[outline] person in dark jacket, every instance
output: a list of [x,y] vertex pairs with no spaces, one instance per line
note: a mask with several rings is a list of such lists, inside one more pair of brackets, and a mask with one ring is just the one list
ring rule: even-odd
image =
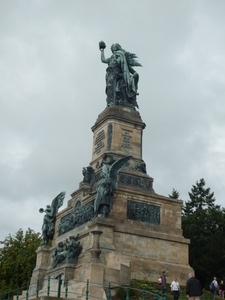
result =
[[161,279],[162,277],[162,283],[161,288],[163,296],[166,292],[166,271],[163,271],[162,274]]
[[224,298],[225,286],[224,282],[225,281],[221,280],[219,286],[219,296],[222,298]]
[[200,300],[200,299],[202,295],[202,287],[200,281],[194,277],[194,273],[192,272],[190,273],[189,274],[189,278],[186,283],[186,294],[188,299],[191,300]]

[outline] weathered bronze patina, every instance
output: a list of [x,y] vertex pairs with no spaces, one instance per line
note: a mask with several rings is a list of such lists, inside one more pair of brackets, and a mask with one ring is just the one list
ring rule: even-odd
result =
[[113,44],[111,47],[112,54],[110,58],[105,58],[104,50],[106,47],[105,43],[102,40],[99,44],[99,48],[101,52],[101,62],[108,64],[106,71],[106,93],[107,97],[106,101],[108,106],[117,105],[128,107],[135,109],[138,105],[136,100],[138,87],[139,75],[134,69],[133,67],[142,66],[136,59],[137,55],[126,51],[117,43]]
[[46,208],[47,209],[40,208],[39,211],[41,213],[45,212],[44,219],[43,217],[42,234],[42,240],[41,245],[48,245],[50,240],[53,239],[55,223],[55,218],[59,208],[63,205],[63,201],[65,197],[66,192],[64,191],[63,191],[53,199],[51,205],[47,205]]

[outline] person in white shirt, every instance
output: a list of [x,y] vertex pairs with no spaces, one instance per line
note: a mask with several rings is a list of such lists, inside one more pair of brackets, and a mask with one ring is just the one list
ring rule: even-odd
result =
[[173,294],[174,300],[178,300],[179,296],[180,290],[179,282],[178,282],[176,277],[175,277],[170,286],[171,288],[171,290]]
[[214,286],[213,299],[214,300],[215,300],[216,296],[218,293],[218,284],[217,279],[215,276],[213,282]]

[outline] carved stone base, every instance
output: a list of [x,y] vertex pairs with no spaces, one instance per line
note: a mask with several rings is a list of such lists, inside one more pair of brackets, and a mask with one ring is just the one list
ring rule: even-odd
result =
[[92,262],[99,262],[100,260],[99,256],[100,256],[101,251],[99,247],[99,243],[100,235],[104,232],[100,230],[94,230],[90,232],[94,235],[92,236],[94,236],[93,245],[92,249],[90,250],[92,258]]
[[[110,283],[117,285],[128,284],[131,279],[137,279],[154,281],[163,270],[168,271],[168,282],[172,281],[174,277],[179,277],[179,283],[184,286],[188,273],[192,270],[189,264],[189,240],[183,237],[181,226],[181,217],[182,201],[159,195],[153,190],[153,178],[148,175],[142,159],[142,136],[145,126],[138,112],[128,108],[119,106],[113,106],[107,108],[99,115],[95,124],[92,128],[93,134],[93,142],[92,159],[89,165],[94,169],[95,181],[92,188],[94,192],[100,178],[100,173],[102,162],[111,165],[112,161],[127,156],[132,156],[127,165],[122,168],[119,174],[118,187],[115,191],[111,210],[106,218],[100,218],[93,214],[94,208],[95,194],[89,194],[90,185],[81,184],[79,188],[73,192],[66,208],[56,215],[54,236],[51,247],[39,247],[37,251],[37,263],[30,282],[35,283],[36,279],[44,281],[49,276],[54,278],[63,271],[63,280],[68,277],[69,283],[68,298],[74,299],[78,293],[80,299],[85,300],[88,283],[90,296],[101,299],[106,299],[104,288]],[[52,255],[59,242],[65,241],[71,236],[77,236],[82,249],[75,266],[64,264],[52,268]],[[46,284],[41,292],[46,293]],[[53,288],[57,289],[57,280]]]

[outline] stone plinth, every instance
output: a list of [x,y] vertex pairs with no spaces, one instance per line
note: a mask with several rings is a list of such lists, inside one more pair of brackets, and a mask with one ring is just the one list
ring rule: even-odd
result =
[[[182,236],[181,217],[182,201],[158,195],[153,188],[153,178],[148,175],[142,156],[142,137],[145,126],[138,112],[125,107],[113,106],[106,109],[99,115],[95,124],[92,128],[93,134],[93,142],[92,159],[89,165],[93,168],[94,176],[93,182],[81,182],[78,189],[73,192],[66,208],[57,214],[55,225],[55,232],[51,247],[40,247],[37,252],[37,263],[30,282],[34,283],[38,279],[46,283],[48,276],[55,278],[61,271],[69,281],[69,291],[68,298],[73,298],[76,292],[81,299],[85,299],[85,295],[87,288],[87,281],[89,286],[89,294],[102,299],[106,298],[105,288],[108,284],[119,285],[129,284],[131,279],[149,280],[155,282],[163,270],[167,271],[168,282],[172,281],[174,277],[178,277],[181,285],[185,284],[188,273],[192,270],[189,265],[189,241]],[[112,209],[107,218],[96,217],[93,213],[95,195],[89,193],[90,189],[94,190],[99,182],[102,164],[112,165],[113,161],[128,155],[132,156],[127,165],[122,168],[118,177],[118,187],[114,194]],[[77,264],[64,264],[52,269],[52,254],[59,242],[65,243],[69,236],[77,237],[82,247],[82,251],[78,258]],[[41,296],[47,290],[44,284]],[[76,210],[78,206],[82,208],[81,211]],[[91,213],[85,216],[85,210]],[[86,218],[84,222],[76,223]]]
[[142,121],[139,113],[131,109],[118,106],[114,106],[108,108],[100,114],[95,124],[92,129],[94,135],[93,139],[92,164],[100,164],[100,161],[105,154],[108,153],[119,156],[126,156],[131,155],[133,159],[140,160],[142,159],[142,132],[145,127],[145,125]]

